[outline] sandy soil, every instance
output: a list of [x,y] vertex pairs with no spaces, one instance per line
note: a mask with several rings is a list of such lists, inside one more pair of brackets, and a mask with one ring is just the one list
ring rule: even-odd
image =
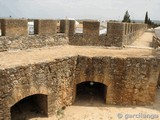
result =
[[152,46],[153,35],[154,36],[155,35],[154,30],[155,29],[151,29],[147,30],[144,34],[143,32],[142,36],[140,36],[140,37],[135,40],[137,41],[135,41],[130,45],[128,46],[132,47],[143,48],[147,48]]
[[0,54],[0,69],[18,66],[23,65],[33,64],[36,63],[48,61],[52,61],[58,58],[62,58],[66,57],[75,56],[79,55],[92,57],[97,56],[108,56],[125,58],[128,57],[146,57],[150,56],[151,57],[153,56],[152,51],[153,53],[152,49],[141,49],[129,48],[121,49],[117,48],[113,49],[114,48],[110,49],[104,47],[100,47],[78,46],[55,46],[53,47],[47,48],[49,47],[38,49],[34,49],[18,51],[2,52]]
[[[82,100],[83,101],[79,101],[73,105],[68,107],[64,110],[61,111],[56,115],[49,118],[33,118],[29,120],[160,120],[160,90],[157,90],[158,95],[157,93],[156,99],[154,104],[150,106],[112,106],[103,104],[103,103],[96,99],[97,100],[91,100],[90,98],[90,102]],[[148,119],[144,117],[148,115]],[[139,117],[138,115],[140,115],[140,118],[137,118]],[[137,117],[136,116],[137,114]],[[149,118],[150,117],[152,118]]]

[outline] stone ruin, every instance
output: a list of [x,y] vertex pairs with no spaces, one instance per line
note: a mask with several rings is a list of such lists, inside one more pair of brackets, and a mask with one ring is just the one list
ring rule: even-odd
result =
[[[155,98],[158,80],[160,81],[160,57],[156,55],[147,56],[135,55],[137,56],[118,57],[111,55],[102,56],[98,55],[92,56],[77,53],[77,55],[69,56],[64,56],[46,61],[42,59],[41,62],[36,62],[32,64],[18,64],[10,63],[0,62],[0,120],[7,120],[14,119],[15,109],[19,109],[18,105],[27,100],[26,105],[37,105],[37,112],[45,116],[52,116],[59,110],[74,103],[77,95],[78,87],[80,84],[90,82],[102,86],[96,88],[103,93],[105,104],[110,105],[149,105],[153,103]],[[107,34],[99,35],[99,31],[100,23],[96,21],[83,21],[83,33],[81,34],[75,33],[75,21],[71,20],[60,20],[60,33],[57,33],[57,20],[34,20],[34,35],[28,35],[28,19],[1,19],[1,25],[2,35],[0,38],[0,57],[10,53],[10,51],[15,50],[19,52],[26,50],[31,50],[37,48],[46,49],[46,47],[71,45],[74,46],[102,46],[111,48],[114,47],[121,49],[127,45],[129,45],[137,38],[144,33],[147,28],[147,24],[133,23],[107,22]],[[20,57],[16,59],[19,61]],[[66,53],[67,55],[67,48]]]

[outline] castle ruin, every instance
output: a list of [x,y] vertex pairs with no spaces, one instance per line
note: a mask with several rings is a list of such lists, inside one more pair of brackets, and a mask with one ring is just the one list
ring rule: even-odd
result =
[[98,91],[104,92],[103,93],[105,104],[110,105],[151,105],[154,101],[156,94],[157,85],[160,80],[160,57],[156,49],[144,49],[124,48],[131,44],[147,30],[147,25],[140,23],[132,23],[110,22],[107,23],[107,34],[99,35],[99,31],[100,23],[96,21],[83,21],[83,34],[75,33],[75,20],[60,20],[60,33],[57,33],[57,20],[42,20],[44,19],[34,20],[34,35],[28,35],[28,19],[0,19],[2,33],[0,39],[0,120],[7,120],[14,119],[15,108],[24,100],[32,102],[38,106],[37,112],[41,113],[45,116],[50,116],[54,114],[63,107],[72,105],[75,101],[77,94],[78,88],[77,86],[83,83],[92,82],[95,84],[100,85]]

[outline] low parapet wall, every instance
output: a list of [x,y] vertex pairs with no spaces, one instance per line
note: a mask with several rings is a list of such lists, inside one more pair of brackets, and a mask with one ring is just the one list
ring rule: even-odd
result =
[[87,45],[92,46],[105,46],[106,42],[106,34],[102,35],[99,35],[100,23],[101,22],[95,21],[83,21],[83,33],[81,34],[82,33],[70,34],[69,37],[69,44],[72,45],[87,46]]
[[24,36],[13,38],[14,37],[0,37],[0,52],[11,50],[23,50],[27,49],[36,48],[49,47],[59,45],[68,45],[69,39],[68,41],[68,36],[64,34],[55,34],[57,35],[52,35],[48,36],[44,35],[45,36],[40,35]]
[[156,49],[160,47],[160,38],[153,36],[153,39],[152,44],[154,45],[152,45],[154,49]]
[[102,35],[99,35],[100,23],[95,21],[83,21],[83,33],[81,34],[71,34],[69,37],[69,44],[74,45],[86,45],[103,46],[109,46],[122,47],[130,44],[146,30],[147,30],[147,26],[146,24],[136,23],[130,23],[112,22],[108,22],[107,27],[107,33]]
[[120,47],[131,44],[133,41],[145,32],[146,29],[147,31],[147,26],[146,24],[138,23],[124,23],[116,22],[118,23],[114,22],[108,22],[107,29],[107,42],[109,46],[113,46]]
[[28,20],[26,19],[1,19],[1,28],[2,34],[0,37],[0,51],[15,50],[19,49],[21,50],[23,49],[38,48],[49,46],[60,45],[64,45],[68,44],[68,38],[67,34],[63,33],[57,33],[57,21],[55,20],[42,20],[44,19],[34,20],[33,23],[34,33],[31,35],[29,35],[28,30]]
[[123,23],[109,22],[107,28],[107,34],[99,35],[100,23],[97,21],[84,21],[83,24],[83,34],[76,34],[75,31],[75,21],[73,20],[60,20],[60,33],[62,34],[57,34],[57,21],[55,20],[34,20],[34,34],[29,36],[28,31],[28,20],[24,19],[2,19],[1,21],[1,25],[2,35],[0,38],[0,51],[5,51],[11,49],[22,49],[37,48],[46,46],[61,45],[67,44],[74,45],[78,45],[82,46],[86,45],[95,46],[109,46],[122,47],[130,44],[138,37],[147,29],[147,25],[143,24],[131,23]]
[[28,21],[25,19],[1,19],[1,24],[2,36],[8,36],[12,37],[23,36],[27,36],[28,32]]
[[53,35],[57,33],[56,29],[57,31],[57,21],[55,20],[34,20],[34,30],[35,34],[42,35]]

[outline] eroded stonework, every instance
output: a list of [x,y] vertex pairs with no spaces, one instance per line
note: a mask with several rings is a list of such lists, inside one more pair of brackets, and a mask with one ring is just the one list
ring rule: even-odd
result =
[[157,81],[159,73],[160,66],[159,65],[159,60],[154,58],[127,58],[101,57],[74,56],[76,57],[71,57],[59,59],[49,62],[41,63],[13,68],[9,68],[4,70],[0,70],[1,90],[1,100],[0,102],[1,106],[1,110],[0,114],[1,118],[10,119],[10,107],[12,106],[20,100],[28,96],[36,94],[43,94],[48,95],[48,116],[51,115],[64,106],[72,105],[74,102],[76,94],[75,91],[77,84],[86,81],[92,81],[102,83],[107,86],[106,99],[106,104],[129,105],[144,105],[153,104],[156,91]]
[[[75,101],[76,97],[76,86],[83,82],[90,81],[104,84],[108,88],[105,92],[105,103],[108,105],[149,105],[153,103],[155,98],[158,81],[160,77],[160,57],[157,55],[159,52],[154,53],[154,50],[148,50],[148,54],[142,54],[145,50],[140,52],[140,50],[132,55],[132,50],[128,53],[120,48],[124,45],[132,43],[136,37],[143,33],[147,26],[143,24],[110,23],[108,29],[110,30],[107,35],[99,35],[98,33],[99,23],[94,21],[86,25],[85,34],[74,34],[74,21],[67,22],[63,19],[61,28],[64,33],[56,34],[55,30],[56,26],[55,21],[49,20],[38,20],[38,29],[37,35],[29,36],[27,34],[26,20],[19,20],[21,21],[11,20],[12,22],[3,27],[7,28],[6,34],[0,38],[0,53],[2,61],[0,61],[0,120],[11,120],[11,108],[21,100],[29,96],[41,94],[42,95],[46,95],[47,100],[45,104],[39,101],[40,107],[44,108],[48,117],[54,114],[59,110],[66,106],[72,105]],[[119,52],[115,51],[115,49],[101,48],[102,49],[95,48],[94,50],[88,47],[86,49],[78,47],[71,50],[69,44],[74,45],[82,45],[114,46],[119,47]],[[18,24],[18,22],[23,29],[20,33],[13,33],[13,26]],[[34,58],[33,54],[29,54],[36,51],[31,48],[39,48],[36,55],[41,57]],[[42,28],[47,28],[46,25],[50,28],[44,36]],[[68,45],[68,49],[63,50],[63,46],[59,47],[56,45]],[[10,50],[23,50],[16,53],[10,52]],[[57,51],[53,48],[48,48],[46,47],[57,46]],[[2,24],[6,23],[10,20],[3,20]],[[94,26],[94,22],[97,30],[93,30]],[[26,53],[27,58],[21,54]],[[49,50],[43,51],[44,47]],[[15,60],[6,60],[9,58]],[[53,29],[50,25],[54,25]],[[24,51],[24,49],[28,49],[28,51]],[[95,34],[88,34],[92,32]],[[57,54],[61,54],[58,57]],[[4,57],[8,55],[8,58]],[[50,51],[50,53],[46,53]]]

